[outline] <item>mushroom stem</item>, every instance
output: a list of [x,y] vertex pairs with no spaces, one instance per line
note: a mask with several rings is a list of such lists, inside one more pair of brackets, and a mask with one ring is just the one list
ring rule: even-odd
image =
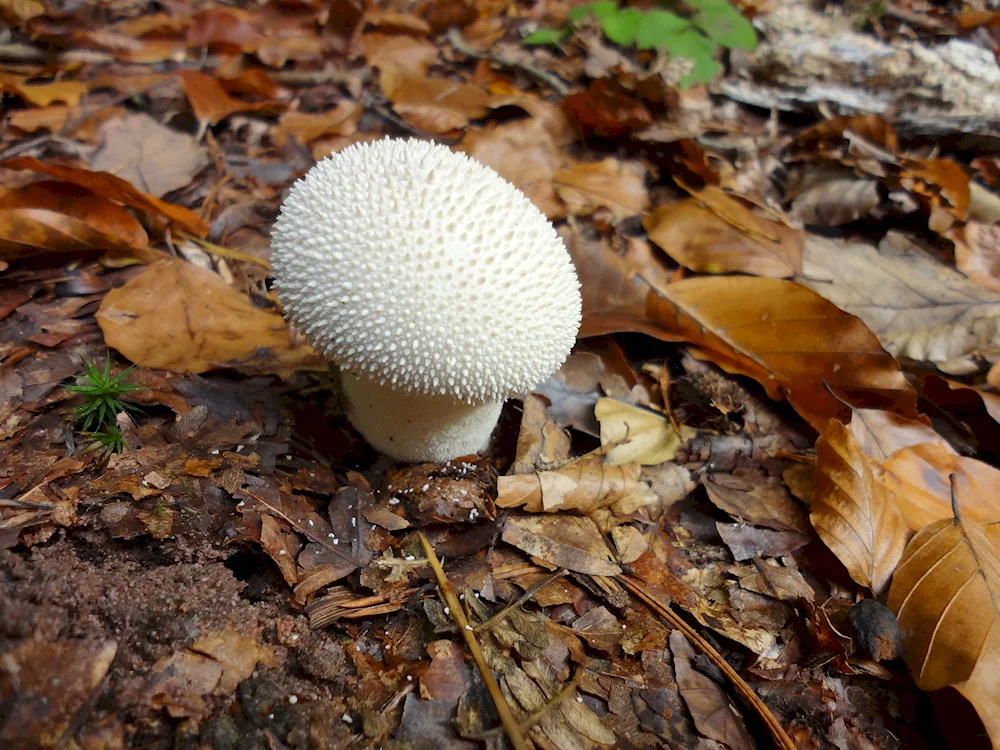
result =
[[446,395],[429,395],[381,384],[368,378],[356,376],[348,372],[341,372],[341,382],[346,414],[352,424],[373,447],[397,461],[410,462],[443,462],[459,456],[475,453],[485,448],[500,416],[502,402],[469,403]]

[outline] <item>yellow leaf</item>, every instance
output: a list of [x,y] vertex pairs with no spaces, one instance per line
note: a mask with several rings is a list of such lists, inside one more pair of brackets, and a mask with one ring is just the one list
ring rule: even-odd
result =
[[681,438],[666,417],[650,410],[608,398],[600,398],[595,407],[595,415],[601,425],[601,445],[607,450],[604,463],[613,466],[635,462],[641,465],[656,465],[673,459],[681,444]]

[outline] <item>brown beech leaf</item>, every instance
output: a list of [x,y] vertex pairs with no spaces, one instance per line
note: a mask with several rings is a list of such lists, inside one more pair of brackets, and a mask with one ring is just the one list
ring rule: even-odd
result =
[[545,516],[511,515],[505,522],[502,535],[503,541],[545,562],[576,572],[592,575],[614,576],[621,573],[621,568],[613,562],[611,553],[596,523],[589,518],[566,514],[543,515]]
[[889,412],[873,409],[857,409],[853,411],[849,426],[856,441],[863,452],[880,464],[902,449],[924,443],[938,443],[946,452],[955,453],[948,444],[930,425],[930,420],[922,414],[918,419],[907,419]]
[[363,111],[363,107],[359,103],[344,99],[332,110],[320,113],[305,113],[294,111],[284,113],[272,131],[272,138],[276,145],[283,146],[289,135],[293,135],[300,144],[307,145],[324,136],[349,136],[354,134]]
[[0,167],[11,169],[30,170],[82,186],[97,194],[120,203],[164,217],[182,229],[201,236],[207,234],[208,226],[198,215],[186,208],[166,202],[140,191],[128,182],[107,172],[94,172],[84,169],[52,164],[44,163],[33,157],[18,157],[0,163]]
[[[972,703],[996,747],[1000,741],[1000,581],[999,535],[997,526],[986,527],[965,517],[957,506],[954,518],[943,519],[923,528],[910,542],[894,576],[887,603],[896,616],[903,636],[904,657],[919,688],[930,691],[952,685]],[[961,480],[956,482],[956,506],[967,504]]]
[[0,3],[0,19],[12,26],[19,26],[29,19],[45,14],[45,6],[36,0],[2,0]]
[[879,207],[882,201],[878,191],[878,182],[873,179],[861,179],[851,170],[821,167],[808,167],[790,176],[785,198],[793,202],[789,212],[792,218],[807,225],[838,226],[849,223],[870,215]]
[[46,251],[108,250],[129,253],[145,248],[148,244],[147,233],[131,213],[118,204],[75,184],[45,180],[18,189],[0,192],[0,256],[8,259]]
[[862,319],[890,353],[920,361],[927,361],[952,374],[974,371],[979,365],[970,359],[975,354],[993,361],[1000,357],[1000,293],[975,285],[960,273],[941,263],[905,235],[890,230],[877,247],[862,241],[838,241],[811,235],[805,246],[806,276],[801,282],[842,309]]
[[657,287],[647,296],[647,318],[663,329],[656,335],[666,340],[686,339],[705,349],[708,357],[729,372],[745,374],[757,379],[775,400],[785,396],[795,409],[819,431],[831,416],[847,421],[851,413],[847,404],[883,408],[909,415],[916,415],[915,395],[896,363],[861,321],[839,309],[804,286],[784,280],[738,276],[695,278]]
[[967,216],[970,203],[969,179],[963,168],[955,162],[948,158],[924,159],[909,157],[903,160],[901,183],[907,189],[930,198],[933,206],[943,208],[959,220],[964,220]]
[[237,112],[272,112],[279,111],[285,107],[284,103],[274,101],[254,102],[233,97],[228,94],[220,81],[201,72],[188,70],[180,73],[183,82],[185,93],[198,120],[214,124]]
[[306,345],[293,343],[289,329],[280,315],[254,307],[249,299],[232,288],[217,273],[171,258],[153,265],[144,273],[106,295],[96,316],[109,345],[140,366],[180,372],[203,372],[214,367],[237,367],[260,372],[288,372],[298,368],[321,367],[321,359]]
[[586,92],[573,93],[562,100],[562,107],[573,120],[579,124],[585,134],[606,137],[619,137],[629,135],[649,126],[653,120],[651,114],[635,94],[612,82],[604,79],[593,80]]
[[383,91],[397,113],[419,129],[434,134],[446,134],[466,127],[470,120],[484,118],[489,112],[493,97],[482,89],[474,85],[457,82],[447,78],[415,76],[394,67],[388,67],[382,71],[380,80]]
[[996,292],[1000,292],[1000,226],[971,222],[948,235],[955,243],[955,257],[956,267],[974,283]]
[[495,505],[505,508],[522,507],[532,513],[571,511],[590,513],[600,508],[610,508],[615,515],[621,516],[657,502],[657,495],[640,478],[641,466],[637,463],[609,466],[584,457],[556,471],[547,471],[499,477],[498,482],[498,497]]
[[846,166],[860,166],[866,171],[877,174],[883,174],[880,161],[894,162],[898,151],[898,137],[890,124],[877,115],[858,115],[854,116],[838,116],[801,131],[795,139],[793,147],[803,158],[822,158],[836,161]]
[[364,57],[373,68],[384,70],[393,67],[426,76],[431,66],[437,62],[439,51],[437,45],[426,39],[419,39],[409,35],[401,34],[367,33],[361,36],[361,43],[365,49]]
[[709,498],[716,506],[745,523],[781,531],[809,532],[809,525],[805,518],[802,505],[794,499],[779,477],[766,475],[761,469],[741,467],[731,474],[715,473],[706,476],[702,480]]
[[572,215],[585,215],[600,207],[608,208],[615,220],[619,221],[644,212],[649,208],[648,192],[645,186],[645,169],[639,162],[623,162],[613,158],[608,158],[597,162],[576,164],[556,170],[553,180],[557,194],[566,203]]
[[738,562],[760,557],[779,557],[784,556],[806,545],[810,539],[809,535],[791,531],[781,531],[756,527],[744,524],[716,522],[717,529],[722,539]]
[[950,475],[957,475],[969,490],[962,498],[962,515],[973,522],[988,523],[1000,520],[1000,470],[990,465],[974,459],[958,455],[944,442],[913,445],[903,448],[883,462],[886,486],[897,496],[899,507],[911,531],[915,532],[932,522],[952,517]]
[[[758,216],[734,198],[719,192],[713,196],[713,203],[710,207],[696,197],[659,206],[643,222],[650,239],[678,262],[697,272],[719,273],[739,271],[756,275],[782,278],[792,276],[801,270],[802,232]],[[712,209],[721,208],[725,202],[724,216]]]
[[862,452],[849,428],[836,420],[830,420],[817,443],[816,481],[810,518],[819,536],[841,561],[856,582],[871,589],[878,595],[888,583],[909,537],[906,522],[897,504],[896,498],[883,481],[881,467]]
[[680,694],[688,708],[697,729],[704,736],[723,744],[732,750],[749,750],[755,746],[741,717],[731,705],[724,689],[717,683],[697,669],[695,665],[696,652],[681,630],[673,630],[669,637],[670,649],[673,656],[676,679]]

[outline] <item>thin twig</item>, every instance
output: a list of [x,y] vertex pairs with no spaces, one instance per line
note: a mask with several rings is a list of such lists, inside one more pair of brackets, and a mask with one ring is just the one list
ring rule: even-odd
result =
[[796,746],[772,712],[754,691],[717,651],[676,613],[647,592],[645,585],[640,581],[624,575],[618,575],[618,579],[625,587],[679,630],[719,668],[730,680],[739,693],[751,704],[771,731],[778,747],[784,750],[796,750]]
[[452,27],[448,33],[448,38],[453,47],[463,54],[474,59],[486,60],[500,67],[511,69],[520,70],[534,77],[550,87],[560,96],[566,96],[570,90],[566,83],[555,74],[524,62],[520,61],[509,60],[498,54],[489,52],[483,53],[471,48],[462,36],[460,31],[456,27]]
[[514,750],[528,750],[528,746],[517,722],[478,644],[472,627],[468,622],[465,613],[452,585],[448,580],[432,546],[422,532],[418,531],[417,535],[425,553],[427,560],[435,575],[441,595],[445,602],[466,643],[497,709],[504,731]]
[[268,261],[239,251],[223,247],[183,231],[178,231],[177,234],[184,239],[192,242],[198,245],[209,254],[213,255],[256,264],[270,270],[271,266]]
[[478,632],[489,628],[492,624],[505,617],[515,608],[519,607],[531,599],[539,591],[550,583],[564,576],[568,572],[566,568],[561,568],[545,578],[534,586],[525,591],[516,601],[508,605],[491,617],[475,626],[473,631]]

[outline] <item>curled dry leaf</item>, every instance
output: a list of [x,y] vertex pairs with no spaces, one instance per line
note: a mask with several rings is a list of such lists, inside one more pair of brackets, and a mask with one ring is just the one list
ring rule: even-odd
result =
[[756,275],[783,278],[801,271],[803,232],[757,215],[738,199],[713,186],[707,186],[689,199],[660,206],[643,222],[650,239],[681,264],[698,272],[719,273],[738,271]]
[[[673,459],[681,445],[681,437],[665,416],[654,411],[606,397],[598,400],[595,409],[595,415],[601,426],[601,444],[605,452],[605,463],[611,466],[633,463],[644,465],[656,465]],[[683,436],[688,437],[693,434],[692,430],[682,427]]]
[[565,511],[589,513],[601,508],[610,508],[615,515],[624,516],[657,502],[657,496],[640,477],[641,467],[636,463],[612,466],[584,458],[556,471],[547,471],[500,477],[498,481],[498,495],[496,505],[504,508],[523,507],[526,511],[534,513]]
[[1000,356],[1000,294],[973,284],[964,276],[938,262],[907,238],[895,232],[889,232],[877,248],[864,242],[840,241],[810,236],[805,246],[806,276],[801,282],[839,307],[863,320],[892,355],[933,363],[952,375],[978,368],[970,359],[972,355],[981,355],[993,361]]
[[233,289],[218,275],[188,263],[172,259],[154,264],[144,273],[106,295],[96,316],[109,346],[118,350],[129,360],[141,366],[180,372],[203,372],[214,367],[237,367],[259,372],[287,372],[300,368],[323,368],[322,359],[307,345],[293,343],[288,327],[279,314],[255,308],[247,297]]
[[130,212],[118,204],[77,185],[70,183],[45,180],[17,189],[0,192],[0,256],[9,259],[47,251],[68,252],[98,249],[134,254],[148,245],[147,233]]
[[695,278],[657,287],[647,296],[647,318],[662,329],[656,335],[667,340],[686,339],[708,351],[706,356],[729,372],[749,375],[759,381],[773,399],[785,397],[800,414],[820,431],[830,417],[849,419],[851,404],[889,409],[907,415],[916,415],[916,395],[903,376],[898,363],[880,347],[877,339],[860,320],[842,311],[806,287],[784,280],[736,276]]
[[811,511],[811,520],[819,536],[841,561],[856,582],[872,589],[877,595],[888,583],[909,537],[906,522],[897,504],[896,498],[883,481],[881,467],[862,452],[849,428],[836,420],[830,420],[817,443],[816,483]]
[[566,204],[573,215],[587,214],[599,207],[607,208],[617,222],[644,212],[649,209],[649,198],[645,183],[645,169],[639,162],[622,162],[612,157],[597,162],[576,164],[556,170],[553,180],[557,194]]
[[1000,294],[1000,227],[972,222],[948,235],[955,243],[955,255],[956,267],[973,283]]
[[106,172],[94,172],[84,169],[44,163],[33,157],[18,157],[0,163],[0,168],[29,170],[79,185],[101,196],[165,218],[178,227],[199,236],[204,236],[208,230],[207,224],[195,213],[183,207],[163,201],[151,195],[142,192],[125,180]]
[[0,73],[0,92],[8,93],[18,96],[30,105],[43,107],[59,102],[74,106],[78,105],[80,99],[87,90],[87,86],[84,82],[72,81],[56,81],[49,83],[35,84],[27,83],[27,78],[10,74]]
[[[996,526],[986,527],[967,518],[956,508],[954,518],[943,519],[923,528],[908,545],[894,577],[887,604],[897,617],[903,637],[906,659],[918,687],[928,691],[952,685],[974,705],[996,748],[1000,740],[1000,602],[1000,559],[998,555],[999,534]],[[967,505],[967,495],[964,491],[957,496]],[[959,479],[955,488],[963,487]]]
[[613,562],[611,553],[596,523],[589,518],[565,514],[539,516],[510,516],[505,522],[502,535],[503,541],[545,562],[576,572],[598,576],[613,576],[621,573],[621,568]]

